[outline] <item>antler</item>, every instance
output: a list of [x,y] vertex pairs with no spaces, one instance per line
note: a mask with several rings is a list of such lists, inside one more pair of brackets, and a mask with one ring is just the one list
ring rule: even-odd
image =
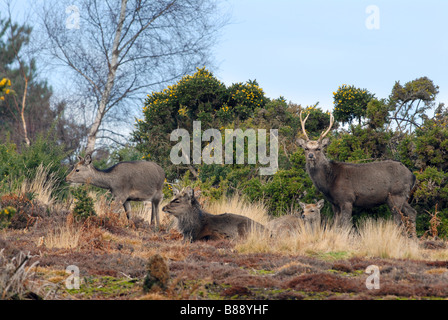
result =
[[320,141],[328,134],[332,127],[334,123],[334,119],[333,114],[330,114],[330,124],[328,128],[325,132],[321,133],[320,137],[319,137],[318,141]]
[[310,114],[308,112],[308,114],[303,122],[302,118],[302,114],[303,110],[301,110],[300,113],[300,120],[303,134],[305,135],[307,141],[309,141],[309,139],[305,129],[305,124]]

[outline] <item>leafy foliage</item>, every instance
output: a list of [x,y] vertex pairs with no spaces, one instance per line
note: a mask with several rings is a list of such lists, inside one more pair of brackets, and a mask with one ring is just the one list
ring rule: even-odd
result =
[[75,206],[73,210],[74,216],[78,218],[85,219],[92,216],[96,215],[94,208],[93,198],[88,195],[88,185],[83,185],[73,190],[72,193],[75,199]]
[[392,113],[391,120],[394,120],[400,131],[409,130],[410,133],[415,127],[418,127],[422,120],[426,117],[425,113],[433,107],[435,99],[439,91],[439,86],[434,85],[433,81],[426,77],[421,77],[406,83],[403,87],[399,81],[396,82],[389,98],[389,103]]
[[[212,200],[238,192],[253,201],[263,200],[272,215],[280,215],[295,208],[299,201],[311,202],[322,197],[312,183],[305,169],[305,160],[303,152],[294,142],[301,134],[299,114],[301,110],[310,114],[306,127],[309,138],[316,139],[329,126],[329,115],[316,105],[304,108],[292,103],[287,104],[284,98],[268,99],[256,82],[237,83],[227,87],[205,69],[199,69],[194,75],[185,77],[178,83],[162,91],[149,95],[145,103],[144,111],[145,119],[138,121],[133,135],[139,152],[153,160],[162,162],[165,169],[169,170],[168,180],[185,185],[191,185],[201,189],[204,196]],[[422,236],[430,227],[431,215],[424,212],[437,212],[437,217],[442,222],[436,226],[439,236],[448,236],[448,208],[448,175],[448,114],[443,105],[439,105],[433,117],[428,117],[425,112],[432,107],[438,90],[431,80],[424,77],[407,83],[402,87],[396,82],[389,99],[378,99],[366,89],[343,85],[334,94],[334,114],[336,122],[330,135],[331,142],[327,149],[327,155],[331,160],[354,162],[365,162],[388,159],[401,160],[418,178],[410,200],[418,212],[417,231]],[[173,143],[168,140],[172,129],[183,128],[192,133],[193,120],[202,120],[202,131],[211,128],[219,129],[224,138],[224,129],[278,129],[279,152],[278,157],[279,169],[273,176],[258,176],[259,164],[244,165],[196,164],[181,168],[169,164],[169,153]],[[410,122],[413,118],[405,114],[397,114],[397,110],[409,110],[419,108],[417,113],[424,119],[423,124],[411,127],[397,125],[397,116],[406,116]],[[354,210],[354,221],[367,216],[390,217],[389,209],[386,205],[375,208]],[[338,129],[338,122],[350,124],[346,128]],[[322,213],[331,212],[328,202]],[[171,188],[167,188],[167,195],[171,193]],[[422,104],[418,105],[419,98]]]
[[0,229],[6,228],[9,226],[10,222],[10,221],[16,213],[17,212],[15,208],[10,206],[9,206],[2,209],[0,209]]
[[4,144],[0,144],[0,185],[3,191],[14,191],[22,182],[26,178],[31,179],[35,177],[37,169],[42,165],[48,169],[48,174],[53,175],[58,182],[54,191],[56,194],[63,195],[65,186],[65,177],[67,169],[63,164],[63,160],[67,157],[67,153],[63,150],[63,146],[59,146],[54,140],[54,136],[50,135],[46,136],[39,136],[31,146],[22,145],[22,150],[19,152],[16,145],[8,140]]
[[340,86],[336,92],[333,92],[334,106],[334,114],[335,120],[344,123],[352,123],[353,120],[357,119],[359,123],[361,123],[361,119],[366,116],[366,112],[367,106],[370,101],[374,96],[365,89],[360,89],[353,86],[354,85],[349,86],[344,84],[345,85]]

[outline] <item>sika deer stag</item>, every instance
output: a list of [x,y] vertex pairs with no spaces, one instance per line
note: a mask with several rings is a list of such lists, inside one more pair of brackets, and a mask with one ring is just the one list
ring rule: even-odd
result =
[[102,188],[110,190],[117,202],[123,204],[128,220],[131,210],[130,201],[151,201],[152,206],[151,223],[159,226],[159,204],[162,200],[163,196],[162,190],[165,177],[164,171],[160,166],[153,162],[145,161],[137,161],[121,162],[105,170],[99,170],[93,166],[91,155],[89,154],[83,158],[78,156],[80,161],[76,164],[74,168],[66,178],[66,181],[72,183],[87,183]]
[[335,216],[343,222],[351,222],[352,212],[352,207],[372,207],[386,203],[393,213],[395,223],[402,224],[401,213],[407,217],[411,224],[410,228],[411,234],[415,237],[415,224],[417,212],[411,207],[407,201],[416,179],[412,172],[401,163],[397,161],[388,160],[359,164],[331,161],[327,159],[323,151],[329,143],[329,139],[324,137],[329,133],[334,122],[333,114],[330,118],[330,124],[327,130],[321,134],[317,141],[310,140],[304,127],[309,115],[303,121],[301,111],[300,118],[304,139],[298,139],[297,143],[304,149],[306,158],[306,169],[315,186],[332,205]]

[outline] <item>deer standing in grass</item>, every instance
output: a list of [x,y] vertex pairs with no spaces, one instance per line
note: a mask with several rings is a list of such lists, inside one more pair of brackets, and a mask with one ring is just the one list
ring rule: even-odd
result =
[[334,214],[342,223],[351,221],[353,207],[372,207],[387,203],[394,216],[394,220],[398,225],[402,223],[401,215],[403,214],[411,224],[410,229],[411,234],[415,237],[415,225],[417,212],[407,202],[416,180],[415,175],[400,162],[389,160],[359,164],[331,161],[326,158],[324,150],[329,143],[329,139],[324,137],[329,133],[334,122],[333,114],[330,118],[330,124],[327,130],[321,134],[317,141],[310,140],[305,129],[305,124],[309,114],[302,121],[302,112],[300,112],[300,118],[302,130],[305,139],[298,139],[297,143],[304,149],[306,160],[306,169],[315,186],[325,197],[331,203]]
[[324,204],[324,200],[322,199],[315,203],[307,204],[299,201],[299,204],[303,210],[301,215],[292,214],[288,214],[278,218],[271,220],[267,225],[268,229],[270,229],[273,235],[282,236],[285,232],[292,234],[297,231],[304,222],[307,223],[313,224],[313,225],[321,223],[321,216],[320,211]]
[[88,184],[109,190],[115,198],[115,201],[123,205],[128,219],[131,211],[130,201],[151,201],[152,208],[151,217],[151,226],[155,221],[157,228],[159,225],[159,205],[163,198],[163,194],[162,190],[165,178],[164,170],[160,166],[153,162],[145,161],[137,161],[121,162],[105,170],[99,170],[93,166],[91,155],[89,154],[83,158],[78,156],[79,161],[65,179],[67,182]]

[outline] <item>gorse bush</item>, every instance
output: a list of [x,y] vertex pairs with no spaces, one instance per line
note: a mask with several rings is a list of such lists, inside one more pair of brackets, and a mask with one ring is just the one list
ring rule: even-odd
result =
[[340,86],[336,92],[333,92],[334,106],[334,114],[335,120],[345,123],[350,123],[354,120],[357,119],[359,123],[361,123],[361,119],[366,116],[367,106],[370,101],[374,96],[365,89],[361,89],[343,84],[344,85]]
[[[322,195],[316,190],[305,169],[306,163],[303,152],[296,144],[296,139],[301,136],[300,111],[310,114],[306,128],[309,139],[316,139],[329,125],[329,114],[316,105],[305,107],[286,102],[284,98],[268,99],[256,81],[240,82],[227,86],[214,77],[212,73],[204,68],[197,70],[196,74],[186,76],[177,83],[160,92],[155,92],[147,96],[143,110],[144,118],[137,122],[133,137],[137,149],[145,158],[159,162],[166,171],[168,181],[198,187],[207,198],[216,200],[237,194],[251,201],[263,201],[270,215],[281,215],[295,209],[299,201],[310,202],[320,199]],[[410,199],[412,205],[419,213],[417,220],[417,231],[421,236],[429,229],[431,216],[424,212],[433,212],[438,204],[438,218],[443,222],[438,225],[438,236],[447,236],[448,208],[447,186],[448,182],[448,118],[446,109],[441,104],[432,118],[424,113],[431,109],[438,89],[431,81],[424,77],[408,82],[402,86],[397,83],[393,86],[391,94],[387,99],[378,99],[366,89],[361,89],[351,85],[342,85],[333,93],[334,107],[332,111],[336,121],[330,134],[330,142],[326,154],[330,160],[358,163],[389,159],[400,161],[416,174],[417,182]],[[175,128],[187,129],[192,140],[193,121],[200,120],[202,132],[210,128],[220,130],[222,139],[226,129],[278,129],[278,159],[279,169],[273,176],[259,176],[260,164],[202,164],[174,165],[170,162],[170,150],[177,142],[170,141],[170,134]],[[392,216],[386,205],[369,209],[354,209],[354,222],[366,217],[387,218]],[[322,211],[324,215],[333,213],[327,202]],[[210,142],[206,141],[201,144],[201,151]],[[248,151],[247,145],[244,150],[246,162]],[[167,188],[167,196],[172,190]],[[346,125],[340,129],[339,124]]]
[[[240,122],[253,118],[257,110],[264,107],[268,101],[262,90],[255,81],[249,81],[245,83],[238,83],[227,87],[210,72],[204,68],[198,69],[195,74],[185,76],[177,83],[159,92],[154,92],[146,97],[143,109],[144,119],[139,119],[136,124],[136,129],[133,133],[133,141],[137,143],[137,150],[143,154],[145,159],[154,161],[160,164],[165,170],[169,179],[183,175],[186,169],[175,166],[170,162],[170,151],[172,146],[170,135],[173,130],[180,128],[185,129],[189,132],[193,133],[193,121],[201,121],[201,131],[211,128],[220,129],[229,128],[232,122]],[[192,167],[189,168],[196,174]]]
[[0,210],[0,229],[7,228],[10,224],[10,222],[13,217],[16,213],[17,210],[13,207],[9,206],[8,207],[1,209]]

